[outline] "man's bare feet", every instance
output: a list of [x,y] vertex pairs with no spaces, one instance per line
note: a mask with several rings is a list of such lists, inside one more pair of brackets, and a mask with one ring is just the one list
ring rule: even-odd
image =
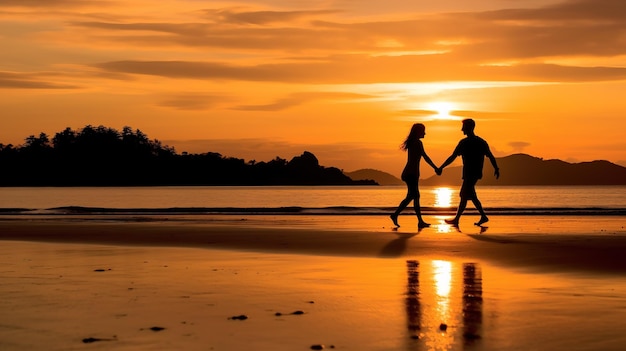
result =
[[424,222],[419,222],[418,224],[418,228],[420,229],[430,227],[431,225],[430,223]]
[[390,215],[390,217],[396,227],[400,227],[400,226],[397,220],[398,220],[398,216],[397,214],[394,214]]
[[489,221],[488,217],[484,216],[482,216],[479,221],[475,223],[475,225],[480,226],[485,223]]
[[459,223],[458,220],[459,219],[454,218],[452,219],[447,219],[443,220],[446,221],[444,222],[451,225],[457,227]]

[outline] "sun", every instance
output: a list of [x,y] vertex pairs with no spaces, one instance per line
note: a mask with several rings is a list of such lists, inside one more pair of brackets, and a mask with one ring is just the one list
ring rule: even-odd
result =
[[450,102],[439,101],[437,102],[432,102],[426,105],[427,109],[436,112],[436,115],[432,116],[437,120],[454,120],[459,119],[449,113],[456,109],[454,104]]

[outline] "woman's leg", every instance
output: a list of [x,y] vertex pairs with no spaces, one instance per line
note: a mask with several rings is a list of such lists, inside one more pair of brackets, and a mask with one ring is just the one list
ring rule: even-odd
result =
[[418,182],[416,182],[414,188],[414,210],[418,220],[418,228],[423,228],[428,227],[431,225],[430,224],[424,221],[421,214],[420,195]]
[[400,213],[407,207],[409,203],[415,199],[415,193],[416,185],[413,185],[411,181],[405,181],[405,182],[407,186],[407,194],[405,198],[401,201],[398,207],[395,212],[391,215],[390,216],[395,226],[400,227],[397,220]]

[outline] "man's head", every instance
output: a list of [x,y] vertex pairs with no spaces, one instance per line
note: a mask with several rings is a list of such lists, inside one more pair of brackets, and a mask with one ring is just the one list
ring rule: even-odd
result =
[[475,122],[473,119],[466,119],[462,120],[462,130],[465,135],[470,135],[474,134]]

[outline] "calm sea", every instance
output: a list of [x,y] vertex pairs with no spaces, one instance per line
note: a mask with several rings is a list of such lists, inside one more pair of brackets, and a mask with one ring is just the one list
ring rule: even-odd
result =
[[[55,187],[10,187],[0,188],[0,213],[105,212],[141,211],[148,212],[211,213],[255,212],[326,214],[368,214],[385,213],[397,206],[407,190],[402,186],[328,186],[218,187],[201,186],[197,187],[82,187],[59,188]],[[626,215],[626,186],[531,186],[518,187],[506,186],[492,187],[484,186],[477,189],[484,208],[490,209],[492,214],[537,214]],[[427,211],[435,212],[455,207],[458,202],[458,189],[449,187],[421,187],[421,205]]]

